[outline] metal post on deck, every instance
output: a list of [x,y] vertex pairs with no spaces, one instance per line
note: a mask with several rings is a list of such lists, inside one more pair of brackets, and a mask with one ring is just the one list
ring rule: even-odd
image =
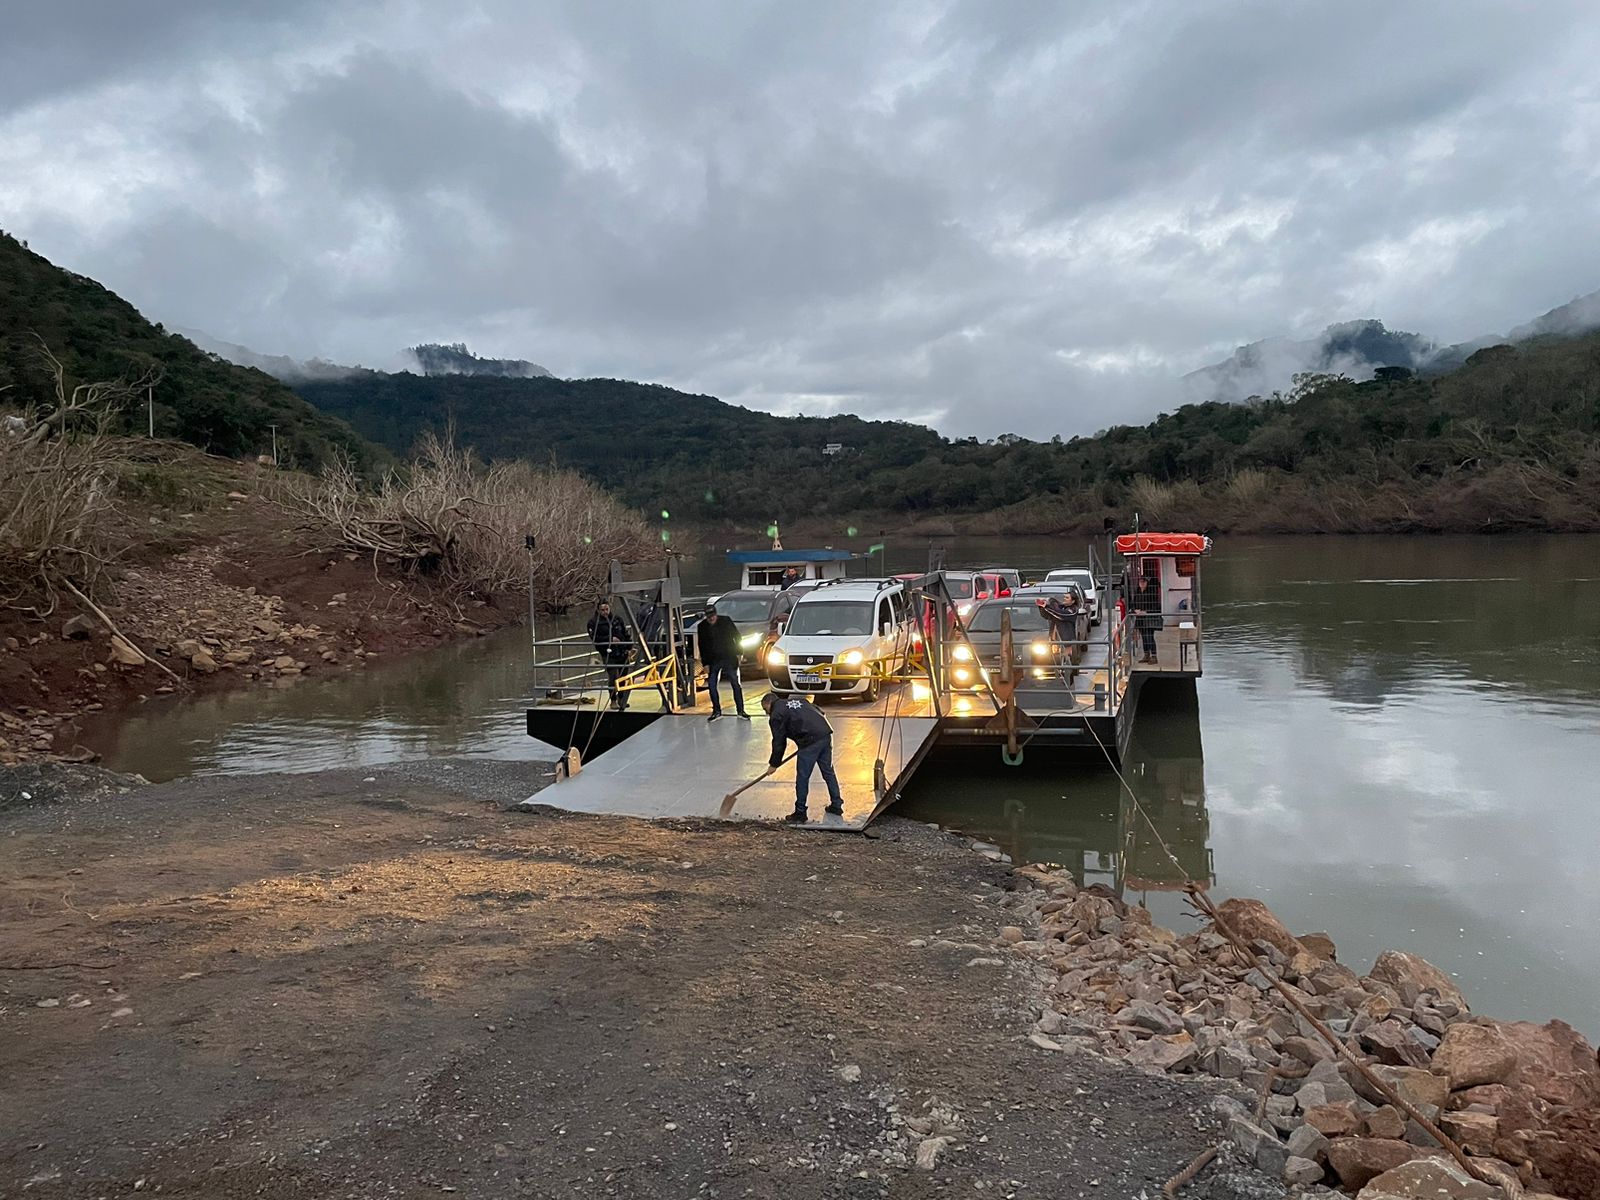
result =
[[534,584],[536,537],[531,534],[526,534],[524,543],[528,558],[529,629],[531,644],[537,644],[536,611],[537,613]]

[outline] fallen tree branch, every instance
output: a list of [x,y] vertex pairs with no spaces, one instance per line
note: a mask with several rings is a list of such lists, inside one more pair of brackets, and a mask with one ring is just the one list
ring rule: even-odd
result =
[[69,580],[63,579],[63,586],[96,615],[106,626],[114,636],[120,639],[142,657],[144,661],[158,668],[180,684],[185,681],[164,664],[153,658],[118,628],[104,612]]
[[1212,1146],[1201,1152],[1183,1169],[1167,1180],[1162,1187],[1162,1193],[1166,1200],[1174,1200],[1178,1191],[1193,1181],[1204,1167],[1217,1157],[1220,1147]]

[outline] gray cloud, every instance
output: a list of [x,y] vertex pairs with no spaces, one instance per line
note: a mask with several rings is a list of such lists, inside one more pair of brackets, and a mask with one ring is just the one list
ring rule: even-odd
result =
[[1322,11],[1261,0],[1198,7],[1171,0],[1100,9],[1039,3],[553,5],[483,0],[448,17],[413,0],[257,5],[251,15],[175,0],[132,6],[108,2],[32,6],[0,51],[0,222],[64,265],[102,279],[157,318],[268,352],[382,364],[411,342],[465,340],[482,354],[536,359],[560,374],[647,378],[778,411],[843,411],[931,420],[949,433],[1069,435],[1148,416],[1177,397],[1174,377],[1265,335],[1306,335],[1333,321],[1372,316],[1449,342],[1508,327],[1600,284],[1600,248],[1594,243],[1600,100],[1590,66],[1600,48],[1600,16],[1571,0],[1515,11],[1490,2],[1356,3]]

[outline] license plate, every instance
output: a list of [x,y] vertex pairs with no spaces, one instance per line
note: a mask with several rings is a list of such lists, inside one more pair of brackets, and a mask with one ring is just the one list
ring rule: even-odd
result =
[[817,673],[802,671],[794,671],[792,675],[794,682],[798,684],[818,684],[822,682],[823,677]]

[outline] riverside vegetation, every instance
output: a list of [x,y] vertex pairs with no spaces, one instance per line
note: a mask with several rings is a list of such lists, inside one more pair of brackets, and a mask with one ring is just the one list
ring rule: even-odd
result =
[[852,417],[775,417],[662,387],[612,380],[434,378],[366,372],[298,385],[305,397],[392,450],[403,451],[423,432],[454,421],[464,442],[494,461],[538,454],[581,470],[641,510],[668,509],[679,519],[745,522],[828,515],[923,532],[1014,534],[1099,531],[1107,520],[1125,526],[1137,512],[1148,521],[1237,532],[1571,531],[1600,529],[1600,333],[1480,349],[1457,369],[1432,379],[1389,367],[1367,383],[1336,376],[1301,376],[1292,392],[1231,403],[1190,404],[1142,426],[1118,426],[1095,436],[1035,442],[1004,434],[989,442],[946,439],[921,426]]

